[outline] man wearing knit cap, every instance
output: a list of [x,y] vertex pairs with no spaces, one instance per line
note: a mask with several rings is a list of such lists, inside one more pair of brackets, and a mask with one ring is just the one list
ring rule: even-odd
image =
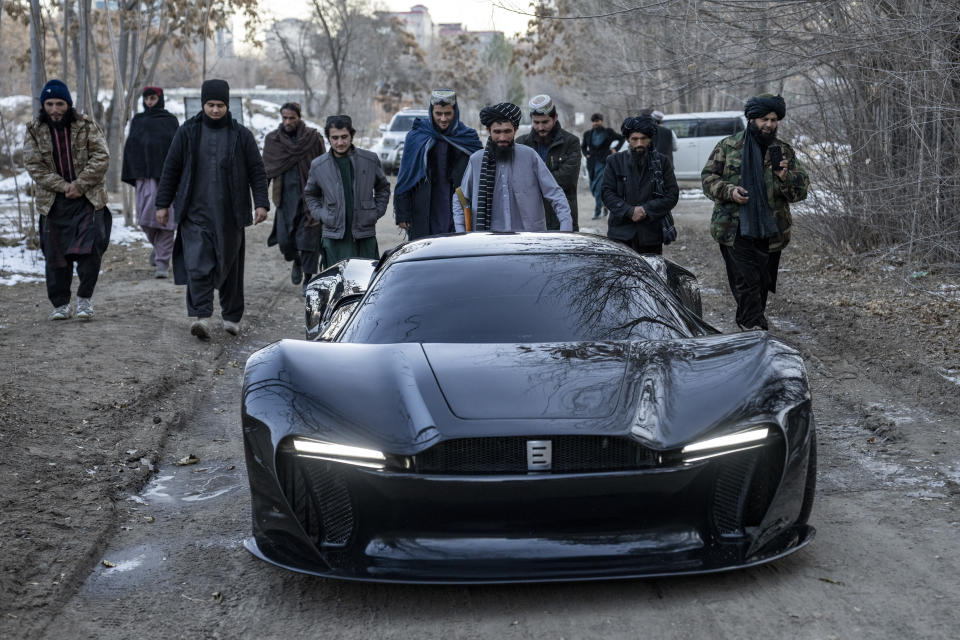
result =
[[652,144],[657,132],[657,124],[648,116],[625,118],[620,131],[628,143],[630,149],[609,156],[603,173],[602,195],[604,204],[609,211],[608,224],[608,237],[626,244],[639,253],[661,254],[664,238],[664,221],[678,202],[679,190],[670,158],[662,156]]
[[[532,131],[518,138],[517,143],[534,149],[544,162],[566,196],[571,212],[573,231],[579,230],[578,219],[577,194],[581,162],[580,138],[561,128],[556,107],[549,95],[541,94],[531,99],[529,103]],[[544,205],[548,230],[556,230],[560,228],[559,220],[549,201],[545,201]]]
[[[572,231],[572,221],[570,208],[566,197],[538,153],[532,148],[514,143],[514,138],[521,119],[521,109],[512,103],[502,103],[481,109],[480,121],[489,131],[487,146],[471,155],[460,186],[473,214],[472,231],[547,231],[544,200],[549,201],[557,215],[561,231]],[[466,230],[465,211],[456,194],[452,200],[456,230],[461,232]]]
[[749,128],[717,143],[701,173],[704,193],[715,202],[711,220],[711,234],[718,243],[725,263],[729,285],[737,303],[736,322],[743,330],[767,330],[768,326],[765,310],[768,292],[775,292],[780,254],[789,241],[792,219],[789,204],[806,199],[809,178],[790,145],[777,137],[778,124],[785,116],[785,102],[781,96],[763,94],[748,99],[744,107]]
[[163,90],[158,87],[148,86],[143,89],[142,96],[143,111],[133,117],[123,151],[122,180],[135,187],[137,215],[137,221],[153,246],[151,263],[156,267],[155,278],[167,278],[169,265],[174,245],[175,225],[169,218],[163,226],[157,221],[155,202],[158,184],[167,152],[179,126],[178,119],[164,108]]
[[218,291],[224,331],[237,336],[244,307],[243,290],[245,243],[245,227],[266,220],[269,205],[266,176],[260,152],[252,133],[236,121],[229,112],[229,86],[225,80],[206,80],[201,87],[202,111],[189,119],[177,131],[165,160],[156,199],[158,223],[166,224],[172,204],[177,228],[173,254],[175,284],[187,285],[186,300],[188,316],[192,317],[191,334],[205,341],[212,335],[209,320],[213,312],[214,289]]
[[78,320],[90,320],[93,316],[93,295],[101,264],[102,255],[108,246],[112,219],[107,204],[105,177],[109,164],[109,153],[103,133],[90,117],[75,111],[68,87],[61,81],[53,79],[46,83],[40,95],[41,109],[37,118],[28,125],[24,145],[25,166],[34,182],[35,205],[40,215],[39,224],[40,246],[44,255],[47,292],[53,308],[49,320],[67,320],[73,315],[71,304],[71,286],[74,267],[79,280],[76,316]]

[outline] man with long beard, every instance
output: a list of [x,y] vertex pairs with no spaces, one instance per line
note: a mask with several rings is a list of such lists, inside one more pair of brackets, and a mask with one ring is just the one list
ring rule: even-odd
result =
[[[573,231],[579,231],[578,218],[577,189],[579,180],[581,161],[580,139],[561,127],[556,107],[549,95],[542,94],[534,97],[529,102],[532,131],[518,138],[517,143],[534,149],[545,163],[567,198],[571,212]],[[544,201],[548,229],[555,230],[560,228],[559,220],[550,203]]]
[[[547,231],[544,199],[549,201],[558,217],[561,231],[572,231],[571,211],[565,195],[536,151],[529,147],[515,144],[514,140],[521,118],[520,108],[509,102],[483,108],[480,113],[481,123],[490,131],[486,148],[474,152],[471,156],[460,187],[474,214],[472,229],[478,231]],[[456,230],[461,232],[466,230],[464,209],[457,195],[452,200]]]
[[311,161],[325,153],[325,144],[319,131],[306,125],[301,116],[301,106],[290,101],[281,107],[282,124],[277,129],[266,136],[263,151],[263,158],[267,179],[273,181],[273,201],[275,205],[274,225],[267,242],[268,246],[278,245],[286,261],[291,262],[291,283],[297,286],[303,279],[306,283],[320,270],[322,237],[320,224],[312,219],[303,200],[302,194],[307,182]]
[[701,172],[703,191],[715,204],[711,220],[711,234],[718,243],[725,263],[729,285],[737,303],[736,322],[744,330],[769,329],[765,312],[768,292],[775,292],[781,251],[789,242],[792,220],[789,203],[803,201],[806,197],[810,180],[791,146],[777,137],[778,124],[785,117],[785,102],[781,96],[763,94],[748,99],[744,108],[749,128],[719,141]]
[[40,244],[45,260],[45,272],[48,297],[54,307],[49,320],[67,320],[73,315],[70,303],[74,265],[79,279],[76,315],[78,320],[90,320],[93,316],[92,298],[100,269],[102,256],[108,245],[112,219],[108,208],[105,178],[110,158],[104,134],[90,117],[75,111],[69,89],[61,80],[51,79],[44,87],[40,96],[42,108],[36,119],[28,125],[24,146],[25,165],[35,184],[35,204],[40,215],[39,224]]
[[163,90],[159,87],[148,86],[143,89],[142,96],[143,111],[133,117],[123,153],[122,181],[135,187],[137,220],[153,247],[151,262],[156,268],[155,278],[167,278],[174,245],[175,227],[173,220],[168,220],[165,225],[160,225],[156,218],[155,202],[158,184],[167,152],[179,127],[178,119],[164,108]]
[[639,253],[661,254],[664,241],[663,220],[677,204],[679,197],[679,190],[670,159],[661,155],[652,144],[657,132],[657,125],[649,116],[625,118],[620,131],[628,143],[629,150],[608,156],[604,171],[602,187],[603,202],[609,211],[608,226],[608,237],[628,245]]

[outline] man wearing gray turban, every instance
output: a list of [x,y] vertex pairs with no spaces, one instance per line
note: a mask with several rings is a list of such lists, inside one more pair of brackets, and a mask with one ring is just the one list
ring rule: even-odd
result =
[[736,320],[739,327],[746,330],[769,329],[765,311],[768,292],[775,292],[780,253],[789,241],[792,219],[789,204],[806,198],[810,180],[791,146],[776,136],[779,123],[785,116],[786,108],[782,97],[762,93],[746,101],[744,113],[748,121],[747,129],[718,142],[701,173],[704,193],[715,202],[711,222],[711,234],[718,243],[725,263],[729,285],[737,303]]
[[[559,218],[561,231],[572,231],[572,221],[570,208],[565,195],[536,151],[529,147],[515,144],[514,138],[522,116],[519,107],[510,103],[503,103],[481,109],[480,122],[490,131],[486,147],[471,154],[459,188],[470,205],[473,216],[471,228],[477,231],[543,231],[547,230],[544,200],[550,203]],[[455,230],[460,233],[466,230],[466,216],[458,195],[452,199]]]
[[671,240],[664,237],[664,222],[678,202],[679,190],[671,160],[657,151],[653,143],[658,131],[656,122],[648,116],[626,118],[620,131],[629,144],[629,150],[608,156],[602,179],[602,201],[609,211],[607,237],[628,245],[639,253],[661,254],[663,242]]

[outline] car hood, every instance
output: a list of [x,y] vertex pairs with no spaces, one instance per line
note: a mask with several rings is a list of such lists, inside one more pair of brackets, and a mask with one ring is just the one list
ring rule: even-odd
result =
[[466,420],[527,419],[596,419],[610,416],[615,412],[629,361],[630,343],[552,343],[544,344],[426,344],[423,349],[445,399],[454,415]]
[[328,441],[379,448],[400,454],[415,453],[439,439],[507,435],[630,435],[656,449],[670,449],[722,429],[733,430],[750,421],[778,421],[784,411],[809,398],[802,361],[795,350],[760,331],[665,341],[522,344],[416,344],[367,345],[284,340],[254,354],[247,363],[244,385],[244,412],[271,425],[276,441],[292,433],[310,434]]

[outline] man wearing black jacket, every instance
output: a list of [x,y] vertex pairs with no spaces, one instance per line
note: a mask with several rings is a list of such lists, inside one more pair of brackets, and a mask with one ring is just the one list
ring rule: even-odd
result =
[[586,158],[591,191],[595,198],[595,210],[593,219],[600,219],[603,206],[603,202],[601,189],[602,185],[604,168],[607,157],[612,153],[611,146],[616,141],[615,151],[619,151],[624,143],[624,138],[609,127],[605,127],[602,114],[595,113],[591,116],[592,128],[584,132],[581,147],[583,154]]
[[135,187],[137,220],[153,247],[151,263],[156,267],[155,278],[166,278],[174,244],[175,226],[171,219],[163,226],[157,221],[155,201],[158,184],[167,152],[179,127],[178,119],[164,108],[163,90],[159,87],[148,86],[143,89],[142,96],[143,111],[133,117],[123,152],[122,181]]
[[631,150],[615,154],[607,160],[603,178],[603,202],[610,212],[608,220],[608,237],[624,243],[640,253],[662,254],[663,240],[663,220],[678,203],[679,191],[670,159],[661,155],[652,147],[651,142],[657,132],[657,126],[649,116],[625,118],[621,130]]
[[[531,99],[529,103],[533,131],[516,139],[516,143],[528,146],[537,151],[568,200],[571,214],[573,231],[578,231],[577,188],[581,163],[580,140],[560,126],[557,110],[549,95],[541,94]],[[544,199],[544,205],[547,230],[560,230],[560,221],[549,200]]]
[[[158,222],[165,225],[173,203],[177,231],[173,255],[175,283],[187,285],[186,299],[188,315],[193,318],[191,333],[203,341],[210,338],[209,319],[212,315],[214,289],[218,290],[224,330],[237,336],[244,308],[243,291],[245,240],[245,226],[266,220],[269,204],[265,171],[261,155],[252,133],[233,119],[229,111],[229,86],[225,80],[206,80],[201,87],[202,112],[191,118],[178,130],[166,157],[156,200]],[[257,216],[252,215],[251,190]]]

